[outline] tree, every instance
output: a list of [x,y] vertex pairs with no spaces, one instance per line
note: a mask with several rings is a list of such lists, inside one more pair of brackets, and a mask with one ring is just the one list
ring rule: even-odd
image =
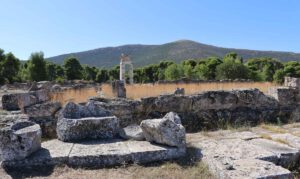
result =
[[2,78],[3,78],[10,83],[14,82],[16,79],[19,72],[20,67],[20,63],[19,59],[16,58],[12,53],[8,53],[7,55],[6,53],[4,60],[1,59],[1,69],[2,67],[1,74]]
[[29,79],[32,81],[40,81],[47,80],[46,61],[45,63],[44,56],[43,52],[35,52],[37,53],[32,53],[29,59],[27,70],[28,70]]
[[207,74],[205,74],[205,76],[207,79],[211,79],[211,80],[216,78],[216,70],[217,66],[223,63],[224,62],[220,59],[216,57],[210,57],[206,59],[205,64],[208,68]]
[[273,77],[273,81],[279,84],[282,84],[284,82],[284,78],[285,74],[283,69],[280,69],[276,71]]
[[3,74],[2,70],[3,72],[3,69],[2,63],[5,59],[5,57],[4,50],[0,49],[0,84],[3,84],[5,81]]
[[229,52],[231,53],[227,53],[224,57],[224,62],[230,62],[243,63],[243,58],[237,55],[237,53],[233,52]]
[[88,80],[95,81],[96,79],[96,77],[98,70],[96,67],[92,67],[85,65],[83,68],[83,76],[84,80]]
[[100,69],[97,74],[96,77],[96,82],[101,83],[105,82],[109,80],[108,70],[104,69]]
[[120,76],[119,77],[120,70],[120,66],[118,66],[120,65],[116,66],[108,71],[109,76],[109,80],[112,80],[110,81],[114,80],[118,80]]
[[196,74],[198,79],[205,80],[209,79],[211,75],[210,69],[209,69],[207,65],[203,64],[198,64],[195,68]]
[[266,64],[268,65],[265,65],[262,72],[262,76],[264,81],[273,81],[273,76],[275,72],[274,72],[271,64]]
[[70,57],[64,60],[64,65],[63,65],[66,78],[69,80],[82,79],[82,70],[83,70],[81,65],[79,61],[78,62],[77,58],[73,57]]
[[184,77],[188,79],[193,79],[195,77],[193,67],[191,65],[187,64],[185,66],[184,64],[182,68],[183,68]]
[[64,70],[62,66],[58,65],[56,65],[56,78],[60,77],[58,78],[64,78]]
[[228,61],[223,63],[218,66],[217,65],[216,72],[216,77],[218,80],[227,79],[248,79],[249,77],[249,69],[245,66],[243,64],[234,62],[232,61]]
[[183,73],[181,66],[176,64],[171,64],[173,65],[168,66],[166,70],[165,71],[165,76],[166,80],[177,80],[181,78]]
[[56,65],[53,63],[47,62],[46,64],[46,68],[48,80],[53,81],[57,78],[56,69]]

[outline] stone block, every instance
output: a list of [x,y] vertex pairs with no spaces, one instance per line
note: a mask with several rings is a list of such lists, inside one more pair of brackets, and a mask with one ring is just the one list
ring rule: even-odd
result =
[[151,142],[155,142],[159,144],[163,144],[176,147],[185,148],[186,143],[185,142],[185,129],[181,124],[181,122],[179,116],[171,112],[167,114],[164,118],[160,119],[150,119],[142,121],[140,125],[142,129],[144,135],[147,141]]
[[24,121],[20,122],[16,122],[13,124],[9,126],[0,129],[0,157],[2,161],[17,160],[21,160],[25,158],[34,152],[40,149],[41,145],[41,135],[42,135],[40,126],[32,122],[28,121]]
[[298,90],[294,88],[286,87],[270,87],[268,90],[268,94],[276,99],[279,103],[279,104],[284,105],[293,105],[297,103],[297,100]]

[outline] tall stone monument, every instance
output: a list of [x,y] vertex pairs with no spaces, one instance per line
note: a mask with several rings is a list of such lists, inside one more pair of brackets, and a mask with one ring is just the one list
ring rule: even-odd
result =
[[129,56],[122,53],[120,59],[120,79],[122,82],[123,80],[125,84],[126,82],[125,74],[126,70],[126,65],[130,66],[129,67],[129,83],[132,84],[133,84],[133,68],[132,61],[131,61]]

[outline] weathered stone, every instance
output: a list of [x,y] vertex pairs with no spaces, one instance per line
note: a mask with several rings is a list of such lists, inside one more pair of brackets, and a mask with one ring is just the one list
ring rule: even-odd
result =
[[39,90],[39,89],[36,82],[32,82],[32,84],[28,91],[35,91]]
[[22,93],[6,94],[2,96],[2,105],[3,109],[8,110],[19,110],[24,108],[25,107],[30,106],[35,104],[44,102],[49,100],[49,93],[45,90],[40,90],[36,91],[32,91],[27,93]]
[[275,154],[279,157],[279,159],[278,163],[274,163],[286,167],[291,167],[291,165],[296,163],[298,160],[300,155],[299,150],[296,149],[289,146],[285,144],[270,140],[264,139],[252,139],[254,140],[250,140],[249,143],[256,145],[262,148]]
[[49,81],[40,81],[36,84],[38,85],[38,89],[42,89],[50,91],[49,90],[51,89],[52,85],[53,84]]
[[[202,161],[208,166],[210,171],[218,178],[231,178],[229,179],[241,178],[294,178],[291,172],[277,165],[279,164],[286,167],[286,163],[283,161],[288,161],[292,162],[296,156],[288,154],[296,152],[285,147],[281,149],[271,150],[262,143],[260,145],[252,144],[251,141],[258,140],[256,135],[248,131],[242,132],[218,131],[216,132],[209,132],[204,135],[200,133],[190,134],[187,137],[189,144],[193,147],[201,149],[203,156]],[[238,137],[239,132],[241,136],[247,135],[244,137]],[[269,146],[268,139],[265,145]]]
[[114,93],[116,97],[121,98],[126,98],[126,93],[125,82],[121,80],[115,80],[117,81],[113,81],[112,84],[113,93]]
[[177,115],[172,113],[173,114],[167,114],[165,118],[159,119],[151,119],[142,121],[140,126],[141,126],[144,135],[147,141],[154,142],[161,144],[165,144],[171,146],[181,147],[185,147],[186,143],[185,142],[185,130],[183,126],[181,125],[180,120]]
[[95,101],[96,103],[95,104],[111,112],[111,113],[119,118],[120,125],[121,127],[125,127],[132,124],[140,124],[140,123],[145,115],[142,108],[141,103],[142,102],[128,99],[118,98],[114,99],[96,98],[91,98],[90,101]]
[[10,126],[6,127],[0,129],[0,157],[2,161],[16,160],[20,160],[23,159],[39,149],[40,149],[41,145],[41,131],[40,126],[32,122],[28,121],[24,121],[20,122],[16,122]]
[[[249,159],[233,160],[230,164],[226,162],[222,162],[212,159],[211,159],[209,163],[210,163],[209,167],[214,175],[218,178],[235,179],[241,178],[246,179],[260,179],[264,178],[271,179],[292,179],[294,178],[292,173],[288,170],[274,164],[270,162],[254,159]],[[207,158],[203,160],[207,161]]]
[[61,112],[62,117],[67,118],[73,119],[77,119],[87,117],[99,117],[112,116],[111,112],[103,108],[99,103],[99,102],[94,101],[90,101],[85,105],[78,105],[72,102],[67,103],[66,105]]
[[60,113],[57,124],[57,134],[59,139],[63,141],[71,141],[84,139],[89,138],[95,139],[98,138],[106,139],[107,138],[113,138],[118,132],[119,128],[119,124],[118,119],[109,112],[101,107],[95,104],[95,101],[91,101],[84,106],[82,105],[78,105],[74,103],[70,102],[60,111]]
[[184,95],[185,93],[185,92],[184,88],[176,88],[176,90],[174,92],[175,95]]
[[145,140],[142,129],[141,128],[139,125],[130,125],[124,128],[120,129],[119,134],[122,138],[126,139],[130,139],[140,141]]
[[69,155],[74,144],[72,143],[66,143],[55,139],[53,140],[47,141],[42,143],[42,148],[29,156],[22,160],[4,161],[3,164],[4,167],[19,168],[34,168],[39,167],[52,166],[58,164],[68,164]]
[[0,128],[7,127],[8,127],[19,121],[28,121],[29,119],[28,115],[22,114],[10,114],[6,115],[0,115]]
[[121,127],[125,127],[132,124],[139,124],[141,120],[162,118],[167,113],[171,111],[178,113],[184,126],[188,132],[195,132],[204,129],[213,129],[230,124],[238,127],[244,125],[253,126],[263,121],[266,122],[277,122],[277,118],[281,120],[281,122],[286,122],[291,119],[300,120],[300,113],[296,105],[280,104],[275,98],[266,95],[256,89],[242,89],[244,90],[224,91],[210,91],[188,96],[182,95],[163,95],[156,97],[151,97],[143,98],[140,100],[118,99],[112,99],[94,98],[93,101],[98,101],[100,106],[110,111],[119,118]]
[[24,109],[24,113],[28,115],[31,118],[48,117],[53,116],[61,107],[61,103],[59,102],[47,102],[45,103],[36,104],[34,105],[25,107]]
[[65,164],[77,167],[103,167],[126,164],[127,163],[146,163],[158,161],[176,159],[185,155],[185,149],[173,147],[154,145],[146,141],[125,141],[114,139],[110,140],[93,140],[76,143],[67,143],[56,140],[52,140],[42,143],[42,149],[34,153],[25,159],[16,161],[7,161],[3,162],[3,166],[8,168],[23,167],[30,168],[43,167],[48,165]]
[[273,140],[277,141],[282,142],[289,146],[297,149],[300,150],[300,137],[298,137],[294,135],[287,133],[283,134],[274,134],[269,136],[273,139],[271,140]]
[[61,104],[58,102],[48,102],[44,103],[41,103],[30,106],[24,108],[24,113],[28,115],[29,116],[29,120],[39,124],[42,130],[43,137],[50,138],[52,138],[56,137],[56,130],[57,118],[55,115],[61,107]]
[[171,112],[168,113],[162,118],[173,121],[174,122],[177,124],[181,124],[181,120],[177,113]]
[[60,92],[64,90],[62,88],[61,85],[56,84],[52,86],[50,90],[52,92]]
[[274,97],[280,104],[285,105],[295,105],[297,103],[296,98],[298,94],[298,90],[294,88],[286,87],[270,87],[268,93],[270,95]]
[[300,78],[289,77],[285,77],[284,80],[284,86],[288,87],[299,88],[300,86]]
[[64,118],[58,119],[57,128],[57,135],[59,140],[66,141],[76,141],[84,139],[96,139],[100,138],[101,139],[105,139],[114,138],[118,132],[119,128],[119,126],[118,119],[114,116],[110,116],[106,117],[90,117],[75,119],[70,119]]
[[20,109],[18,103],[18,96],[14,94],[6,94],[2,96],[2,108],[6,110],[18,110]]

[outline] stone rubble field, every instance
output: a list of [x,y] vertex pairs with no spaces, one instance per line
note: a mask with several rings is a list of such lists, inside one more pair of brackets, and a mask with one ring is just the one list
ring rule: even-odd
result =
[[[213,177],[222,179],[251,178],[284,179],[299,177],[300,155],[300,90],[300,79],[292,78],[287,78],[285,87],[273,87],[269,89],[269,94],[265,94],[257,89],[243,89],[228,91],[210,91],[192,95],[184,95],[184,90],[179,93],[144,98],[137,100],[122,98],[111,99],[99,97],[92,97],[84,103],[69,102],[63,106],[60,102],[50,100],[50,94],[55,91],[64,89],[47,82],[32,85],[27,92],[4,94],[1,99],[2,109],[0,115],[0,146],[1,178],[13,178],[12,172],[17,173],[22,169],[32,170],[62,166],[81,168],[103,168],[160,163],[192,160],[199,165],[206,165]],[[195,152],[189,160],[185,158],[191,149]],[[182,167],[182,172],[186,171],[194,166]],[[176,178],[183,175],[178,175],[161,178]],[[220,130],[225,127],[232,130]],[[187,174],[187,178],[192,176]],[[123,92],[127,91],[122,88]]]

